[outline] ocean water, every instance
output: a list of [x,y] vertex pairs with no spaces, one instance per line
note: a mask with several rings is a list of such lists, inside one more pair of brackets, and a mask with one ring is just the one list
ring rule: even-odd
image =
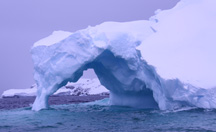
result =
[[173,111],[150,110],[130,108],[130,107],[111,106],[107,105],[108,99],[104,99],[99,101],[89,103],[60,105],[53,105],[50,109],[39,111],[40,112],[31,111],[30,107],[10,110],[0,110],[0,132],[23,132],[27,131],[40,132],[167,132],[207,132],[211,132],[216,131],[216,110],[211,110],[199,109],[191,108]]

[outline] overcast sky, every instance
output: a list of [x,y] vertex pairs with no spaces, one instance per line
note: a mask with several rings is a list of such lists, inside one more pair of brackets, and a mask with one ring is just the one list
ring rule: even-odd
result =
[[[180,0],[105,0],[37,0],[0,0],[0,95],[4,90],[8,89],[27,88],[34,83],[33,74],[33,64],[31,58],[30,50],[33,43],[40,39],[49,35],[55,30],[74,31],[85,28],[89,25],[94,26],[105,21],[116,21],[121,22],[139,20],[147,19],[154,14],[155,9],[162,9],[162,10],[171,8]],[[92,75],[87,74],[87,78]]]

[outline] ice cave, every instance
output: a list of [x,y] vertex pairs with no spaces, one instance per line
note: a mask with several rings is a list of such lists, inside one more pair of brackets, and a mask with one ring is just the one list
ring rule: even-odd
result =
[[215,70],[216,64],[213,60],[216,54],[215,49],[216,49],[215,42],[216,27],[214,23],[216,23],[215,15],[216,11],[215,6],[215,1],[207,0],[208,2],[201,0],[198,1],[194,0],[181,0],[173,9],[162,11],[157,11],[155,15],[148,20],[144,20],[120,23],[121,22],[106,22],[96,26],[77,31],[73,33],[64,31],[56,31],[51,35],[35,43],[31,51],[35,69],[34,77],[38,88],[37,97],[33,105],[32,109],[37,111],[48,107],[48,99],[50,95],[69,82],[76,82],[82,75],[85,69],[93,68],[102,85],[106,87],[110,92],[110,105],[119,105],[149,109],[162,109],[160,110],[175,109],[185,107],[216,108],[216,100],[215,93],[216,89]]

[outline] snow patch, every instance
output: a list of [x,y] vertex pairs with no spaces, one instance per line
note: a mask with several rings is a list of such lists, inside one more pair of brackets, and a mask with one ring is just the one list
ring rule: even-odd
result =
[[63,40],[72,34],[71,32],[61,31],[55,31],[52,33],[53,34],[49,36],[38,41],[34,44],[34,47],[39,46],[49,46],[56,43],[61,41]]

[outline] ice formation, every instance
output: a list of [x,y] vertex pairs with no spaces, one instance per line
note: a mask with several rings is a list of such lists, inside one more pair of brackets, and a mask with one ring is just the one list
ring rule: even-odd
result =
[[[181,0],[173,9],[162,11],[157,11],[155,16],[151,17],[149,21],[146,20],[122,23],[112,22],[107,22],[97,26],[71,33],[60,31],[36,43],[31,50],[35,72],[34,77],[38,87],[37,97],[31,109],[38,110],[48,107],[48,97],[69,82],[75,82],[81,77],[84,69],[93,68],[100,81],[110,92],[110,105],[121,105],[145,108],[158,108],[162,110],[171,109],[176,109],[184,107],[216,108],[216,98],[215,94],[216,88],[216,69],[215,71],[216,63],[214,58],[216,55],[215,37],[216,31],[216,14],[216,0]],[[62,34],[58,39],[54,40],[50,39],[56,34]]]
[[[91,79],[81,78],[75,83],[69,83],[65,86],[62,87],[56,91],[53,95],[73,95],[77,96],[94,95],[105,95],[109,94],[109,92],[105,87],[101,85],[99,80],[97,78]],[[6,97],[23,96],[36,96],[37,90],[37,85],[33,85],[29,88],[23,89],[11,89],[4,91],[1,97]]]

